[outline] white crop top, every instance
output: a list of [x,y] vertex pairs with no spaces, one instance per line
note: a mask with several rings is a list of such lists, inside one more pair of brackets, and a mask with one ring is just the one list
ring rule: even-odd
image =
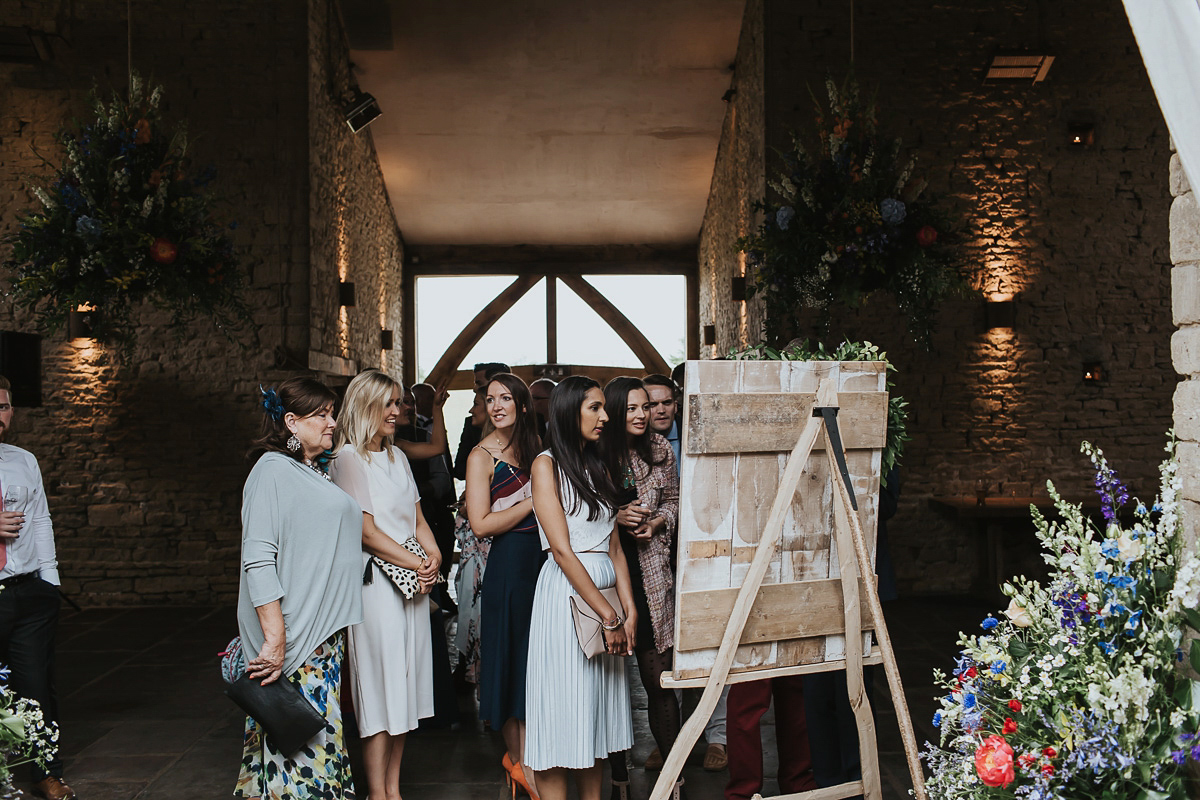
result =
[[[565,478],[559,475],[559,483],[562,493],[560,497],[565,511],[571,546],[574,552],[599,551],[607,551],[609,547],[609,539],[614,529],[617,511],[611,509],[597,520],[588,520],[588,506],[582,502],[575,514],[570,513],[570,507],[576,493]],[[543,550],[548,550],[550,546],[539,519],[539,535]],[[553,460],[553,456],[548,449],[541,453]]]

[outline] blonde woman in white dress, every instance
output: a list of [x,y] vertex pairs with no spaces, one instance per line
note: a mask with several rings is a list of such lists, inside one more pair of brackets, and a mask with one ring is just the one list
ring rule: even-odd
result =
[[[359,374],[347,388],[331,470],[333,481],[357,501],[363,510],[362,557],[365,579],[371,581],[362,587],[363,623],[349,628],[349,677],[363,754],[370,800],[400,800],[400,771],[406,733],[417,727],[420,719],[433,716],[433,663],[428,593],[437,578],[441,555],[421,510],[417,489],[407,458],[393,438],[397,424],[404,424],[406,416],[401,385],[382,372],[373,370]],[[378,567],[370,564],[371,555],[417,572],[420,592],[408,600]],[[423,560],[401,545],[414,537],[428,555]]]
[[[607,419],[602,391],[593,379],[572,375],[556,386],[551,395],[547,451],[535,458],[532,469],[533,500],[545,550],[551,552],[538,577],[530,634],[526,692],[526,765],[536,772],[536,784],[541,800],[566,800],[568,775],[574,772],[580,800],[601,800],[602,760],[633,745],[630,699],[622,657],[631,653],[636,643],[637,618],[625,556],[615,534],[618,494],[597,452],[596,444]],[[605,653],[586,659],[579,646],[569,608],[572,592],[598,614],[604,625]],[[620,608],[613,608],[599,590],[616,586]]]

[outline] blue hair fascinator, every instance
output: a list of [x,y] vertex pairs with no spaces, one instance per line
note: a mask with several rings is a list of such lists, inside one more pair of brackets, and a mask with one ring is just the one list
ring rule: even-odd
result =
[[274,388],[264,390],[260,384],[259,388],[262,395],[261,405],[270,418],[276,422],[281,421],[284,414],[283,404]]

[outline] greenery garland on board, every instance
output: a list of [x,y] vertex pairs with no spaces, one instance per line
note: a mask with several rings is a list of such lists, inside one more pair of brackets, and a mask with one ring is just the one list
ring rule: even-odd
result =
[[737,248],[746,253],[747,295],[764,297],[767,341],[785,341],[800,332],[805,309],[817,310],[823,332],[829,333],[832,306],[859,307],[876,291],[892,295],[906,319],[911,336],[928,349],[939,304],[967,287],[960,270],[961,256],[950,234],[950,224],[926,189],[927,181],[914,172],[915,159],[902,160],[900,140],[885,138],[878,129],[875,100],[864,97],[852,74],[840,86],[827,79],[828,108],[815,99],[817,147],[811,150],[794,134],[791,151],[780,153],[784,169],[768,183],[773,196],[755,203],[764,218],[756,231],[737,240]]
[[[824,344],[819,342],[814,347],[806,340],[795,340],[780,348],[775,348],[765,344],[756,345],[739,351],[731,350],[727,356],[731,360],[833,361],[876,361],[885,363],[887,373],[896,372],[895,367],[888,361],[887,354],[871,343],[844,341],[834,350],[826,350]],[[904,398],[891,394],[893,384],[889,378],[886,385],[889,392],[888,409],[887,436],[882,456],[881,473],[881,483],[887,486],[887,477],[893,468],[898,466],[906,443],[911,439],[907,429],[907,402]]]
[[186,126],[168,126],[162,116],[163,89],[157,86],[147,92],[142,80],[134,75],[127,98],[116,93],[107,103],[96,91],[92,95],[92,119],[63,129],[56,137],[66,153],[51,182],[31,189],[43,207],[18,217],[18,229],[1,239],[12,250],[0,265],[8,272],[14,299],[36,313],[40,330],[49,334],[58,329],[74,310],[94,310],[94,337],[119,343],[127,353],[135,338],[131,307],[145,300],[171,313],[171,325],[179,330],[192,317],[207,315],[229,339],[251,316],[241,296],[246,283],[229,231],[237,225],[219,223],[207,187],[216,174],[210,167],[191,174]]

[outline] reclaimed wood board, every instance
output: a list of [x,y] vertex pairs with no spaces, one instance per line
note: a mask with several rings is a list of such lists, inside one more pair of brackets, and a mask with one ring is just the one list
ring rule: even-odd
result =
[[[839,422],[859,518],[873,554],[878,514],[879,471],[886,438],[886,371],[880,362],[688,361],[685,374],[676,608],[676,642],[673,677],[694,679],[710,670],[724,629],[718,610],[731,602],[745,579],[790,452],[815,406],[818,384],[829,379],[838,390]],[[834,485],[822,443],[810,457],[785,519],[781,539],[768,567],[759,598],[771,598],[768,606],[756,607],[735,653],[732,673],[837,661],[845,658],[838,556],[834,525]],[[863,633],[863,650],[870,653],[870,633]]]

